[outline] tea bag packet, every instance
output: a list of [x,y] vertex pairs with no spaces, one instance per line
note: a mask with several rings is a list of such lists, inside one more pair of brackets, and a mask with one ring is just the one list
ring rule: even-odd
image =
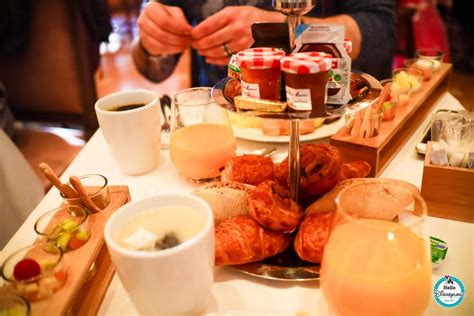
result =
[[469,167],[469,158],[474,151],[474,121],[472,113],[466,112],[460,112],[454,119],[452,116],[447,120],[438,120],[433,126],[438,125],[439,129],[438,141],[432,144],[433,152],[441,150],[445,150],[448,161],[448,165],[452,167]]
[[302,24],[297,26],[296,31],[296,37],[295,42],[296,46],[293,53],[302,52],[322,52],[332,55],[332,66],[329,72],[329,77],[327,87],[327,103],[332,104],[345,105],[351,100],[350,89],[351,60],[348,53],[352,50],[352,43],[344,39],[345,29],[342,24],[316,24],[312,25]]

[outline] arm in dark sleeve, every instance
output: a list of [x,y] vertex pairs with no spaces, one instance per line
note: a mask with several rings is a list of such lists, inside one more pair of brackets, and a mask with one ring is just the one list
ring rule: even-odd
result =
[[380,79],[391,77],[392,61],[396,43],[396,5],[395,0],[381,0],[377,1],[371,0],[341,0],[339,6],[340,13],[348,14],[356,21],[360,29],[362,40],[360,53],[358,57],[353,63],[353,68],[366,72]]
[[[161,56],[153,56],[148,53],[141,44],[139,39],[132,44],[132,58],[137,69],[144,77],[153,82],[159,83],[170,77],[174,70],[181,54]],[[181,1],[158,1],[163,4],[179,6]],[[142,10],[144,5],[149,1],[146,0],[142,2],[141,9]]]

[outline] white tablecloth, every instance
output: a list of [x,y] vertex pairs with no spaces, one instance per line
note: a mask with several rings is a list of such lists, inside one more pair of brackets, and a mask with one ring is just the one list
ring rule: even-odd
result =
[[[317,282],[284,282],[265,280],[245,275],[229,267],[215,269],[215,282],[213,288],[213,298],[206,309],[209,314],[258,315],[266,314],[293,315],[298,312],[321,315],[328,315],[328,307],[322,295]],[[111,184],[125,184],[129,186],[132,200],[141,198],[148,194],[159,192],[188,192],[196,188],[181,178],[169,159],[169,151],[162,150],[160,166],[155,170],[143,176],[131,177],[122,174],[112,159],[104,140],[102,134],[99,130],[91,139],[63,175],[63,181],[71,175],[77,175],[100,172],[108,178]],[[447,241],[449,248],[447,258],[441,269],[433,273],[433,283],[445,274],[451,274],[463,281],[466,289],[466,298],[460,306],[452,309],[442,308],[432,299],[425,315],[474,315],[473,299],[474,283],[473,263],[474,245],[474,224],[428,217],[429,234]],[[428,116],[424,122],[412,136],[384,172],[381,177],[402,179],[421,187],[423,164],[422,158],[417,156],[414,148],[428,122]],[[58,192],[53,188],[46,196],[3,250],[2,257],[22,245],[29,244],[35,238],[33,227],[35,219],[47,210],[61,203]],[[116,275],[109,288],[100,310],[100,315],[132,315],[136,312]],[[463,109],[456,99],[447,93],[438,101],[437,108]],[[239,148],[246,150],[268,146],[276,146],[281,153],[288,148],[283,144],[267,144],[239,141]],[[366,298],[369,305],[371,298]]]

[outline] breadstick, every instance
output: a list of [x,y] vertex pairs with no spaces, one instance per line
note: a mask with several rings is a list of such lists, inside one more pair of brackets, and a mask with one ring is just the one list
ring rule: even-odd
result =
[[392,83],[390,82],[389,82],[385,84],[381,93],[379,97],[374,104],[373,108],[373,112],[376,113],[378,113],[381,109],[383,103],[384,103],[388,96],[390,92]]
[[76,189],[86,206],[92,213],[96,213],[101,211],[102,210],[98,207],[96,205],[91,199],[88,195],[87,191],[86,190],[82,184],[77,176],[71,176],[70,178],[70,182],[72,186]]
[[51,183],[53,185],[67,198],[77,198],[78,196],[77,192],[72,188],[66,184],[62,183],[58,177],[50,167],[50,166],[45,163],[40,163],[39,166],[40,169],[44,175]]

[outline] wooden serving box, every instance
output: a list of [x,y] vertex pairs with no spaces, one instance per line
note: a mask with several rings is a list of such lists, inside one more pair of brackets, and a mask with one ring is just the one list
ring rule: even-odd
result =
[[427,204],[429,216],[433,216],[474,223],[474,192],[473,188],[474,180],[474,169],[451,167],[434,165],[430,163],[429,152],[431,152],[431,142],[428,143],[424,164],[421,193]]
[[[104,241],[103,229],[107,220],[111,214],[121,206],[130,201],[130,194],[127,186],[109,186],[110,204],[100,212],[89,216],[88,218],[91,235],[90,239],[79,249],[65,253],[63,258],[68,275],[67,281],[61,289],[50,297],[40,301],[31,303],[32,315],[63,315],[67,314],[78,315],[96,315],[99,309],[115,271],[113,266]],[[95,273],[90,277],[89,269],[94,263],[95,267]]]
[[361,138],[348,135],[345,126],[330,138],[330,144],[334,145],[340,150],[342,157],[348,161],[359,160],[367,161],[372,167],[370,176],[378,176],[398,152],[401,147],[409,137],[420,125],[427,113],[431,112],[434,105],[437,100],[448,88],[452,68],[451,64],[444,63],[441,67],[432,77],[429,81],[423,83],[421,90],[416,93],[411,95],[408,104],[402,107],[397,107],[395,118],[391,121],[382,121],[379,135],[369,138]]

